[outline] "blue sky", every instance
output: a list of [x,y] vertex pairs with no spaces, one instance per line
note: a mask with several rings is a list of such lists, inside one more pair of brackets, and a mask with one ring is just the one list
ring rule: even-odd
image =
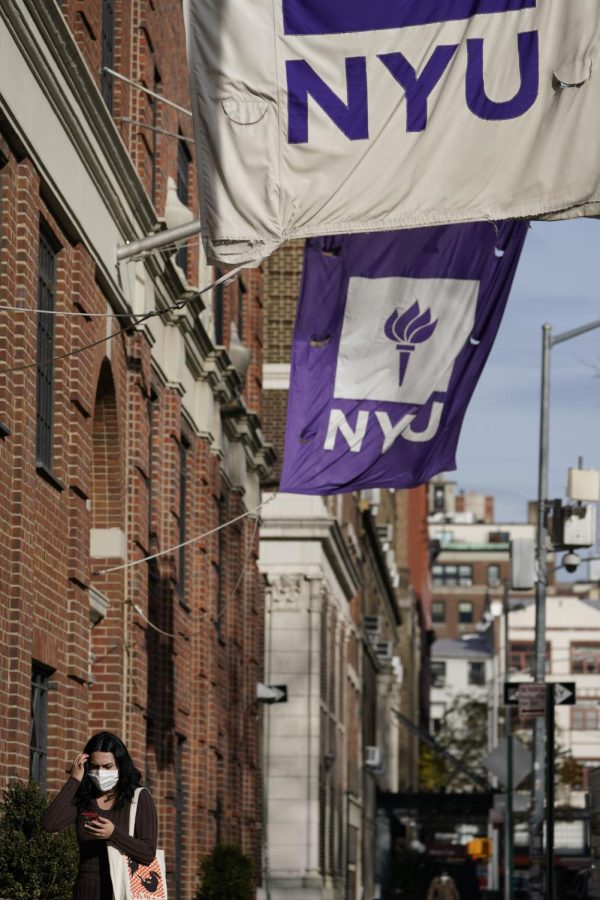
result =
[[[538,448],[541,344],[541,326],[548,321],[556,334],[600,319],[600,222],[582,219],[551,223],[533,223],[529,231],[501,329],[466,416],[459,445],[456,472],[449,475],[462,488],[496,495],[496,521],[522,521],[526,517],[526,500],[536,498]],[[579,454],[583,456],[585,467],[600,468],[600,329],[554,347],[551,352],[550,473],[550,497],[564,497],[568,466],[576,466]]]

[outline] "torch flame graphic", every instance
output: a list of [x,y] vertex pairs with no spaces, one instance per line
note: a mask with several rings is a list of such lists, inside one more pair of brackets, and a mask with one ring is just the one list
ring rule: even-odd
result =
[[431,311],[428,309],[421,313],[418,301],[416,301],[407,311],[402,314],[396,308],[386,321],[384,328],[385,333],[388,338],[396,343],[396,348],[399,352],[399,386],[402,386],[411,354],[415,349],[417,344],[423,343],[431,337],[437,327],[438,321],[431,321]]

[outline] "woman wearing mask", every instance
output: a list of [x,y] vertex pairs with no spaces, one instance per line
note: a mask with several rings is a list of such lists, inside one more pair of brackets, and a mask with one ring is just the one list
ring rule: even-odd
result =
[[108,840],[133,860],[145,865],[151,864],[156,852],[157,834],[157,818],[155,805],[148,790],[141,791],[137,806],[134,835],[129,837],[129,815],[131,802],[136,789],[141,783],[141,774],[134,766],[126,747],[118,737],[107,732],[102,732],[93,736],[74,760],[69,779],[44,813],[42,824],[47,831],[58,832],[75,823],[80,853],[79,869],[72,900],[111,900],[113,895],[107,851]]

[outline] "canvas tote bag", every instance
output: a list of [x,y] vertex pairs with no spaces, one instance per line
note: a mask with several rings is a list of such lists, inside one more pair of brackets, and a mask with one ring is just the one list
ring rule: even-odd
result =
[[[115,846],[109,842],[107,847],[114,900],[167,900],[167,890],[164,851],[159,849],[151,865],[144,865],[130,858]],[[133,836],[134,832],[138,800],[141,792],[145,788],[137,788],[131,803],[129,823],[129,835]]]

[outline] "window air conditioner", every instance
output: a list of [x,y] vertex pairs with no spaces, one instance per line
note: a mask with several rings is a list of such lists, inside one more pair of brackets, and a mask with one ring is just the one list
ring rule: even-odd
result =
[[365,766],[372,769],[380,769],[382,762],[382,756],[380,748],[377,746],[365,746]]
[[390,641],[379,641],[374,644],[375,653],[380,661],[390,663],[393,658],[393,643]]
[[369,637],[375,636],[379,636],[381,629],[381,617],[377,615],[367,615],[363,617],[363,624],[365,631]]

